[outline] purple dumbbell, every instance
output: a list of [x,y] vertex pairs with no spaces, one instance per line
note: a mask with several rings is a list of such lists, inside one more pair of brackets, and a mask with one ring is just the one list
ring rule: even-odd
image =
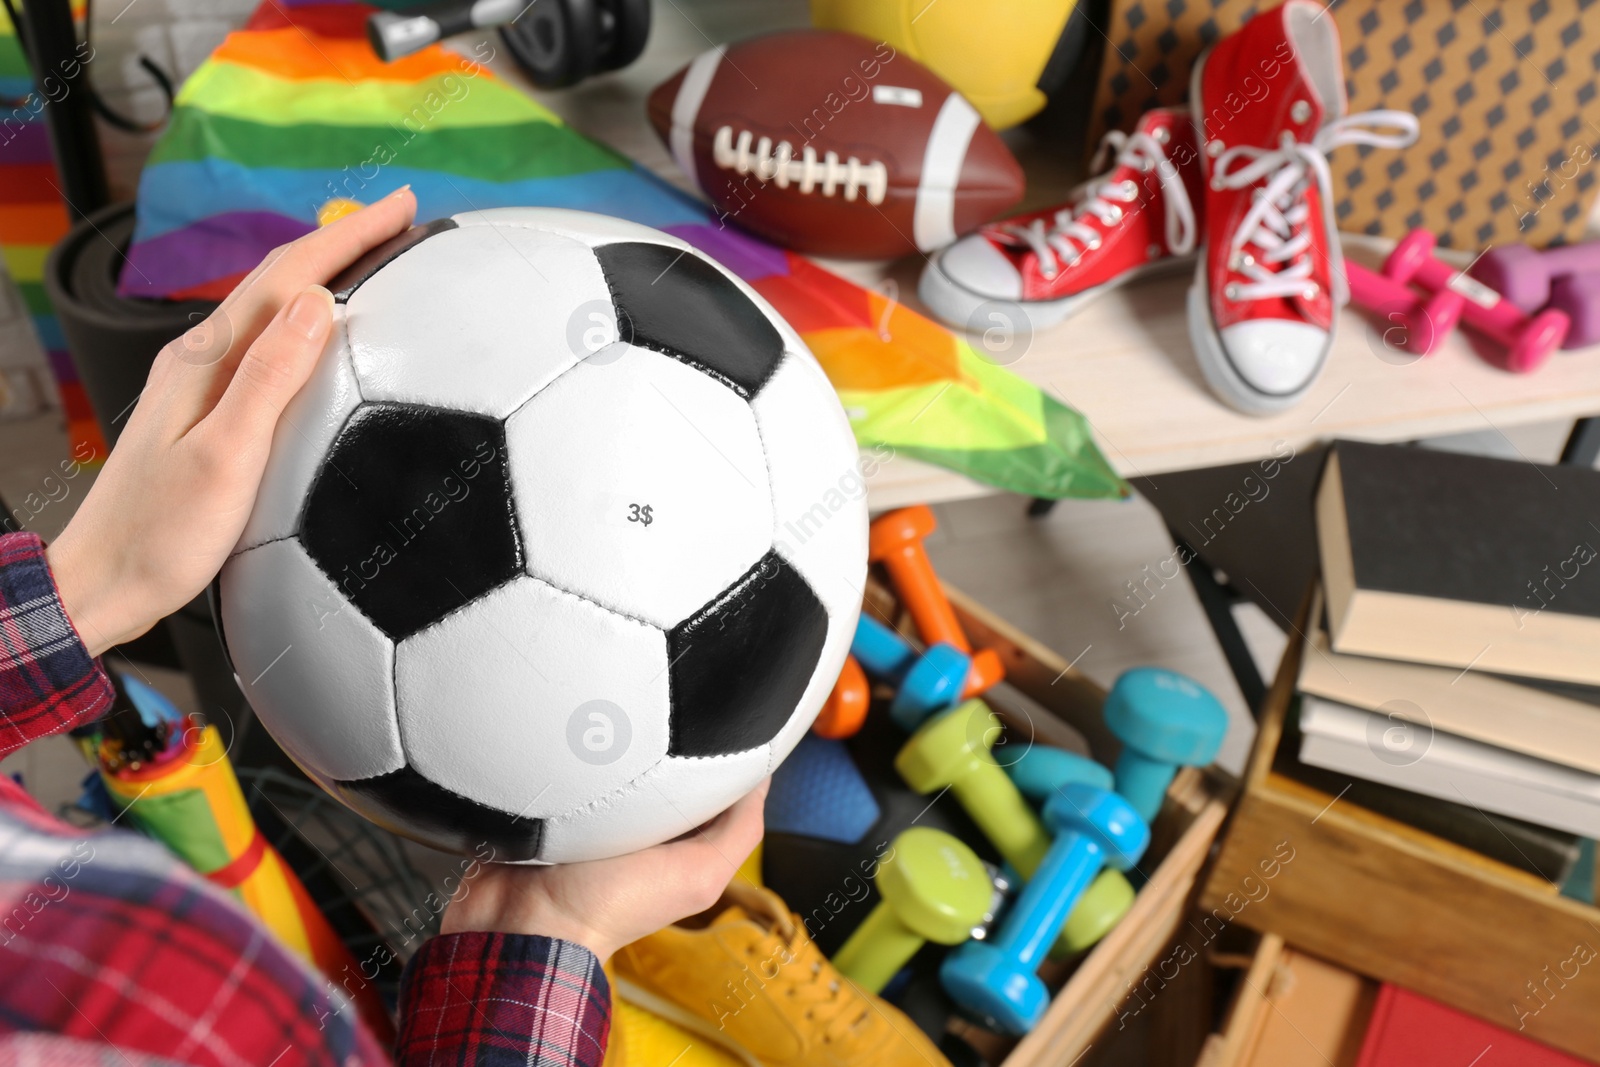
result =
[[1492,247],[1475,262],[1470,273],[1524,312],[1533,313],[1553,304],[1553,284],[1563,276],[1600,272],[1600,242],[1585,242],[1541,251],[1522,244],[1509,244]]
[[1586,347],[1600,342],[1600,273],[1567,274],[1556,278],[1551,287],[1549,307],[1568,315],[1570,327],[1563,347],[1569,349]]

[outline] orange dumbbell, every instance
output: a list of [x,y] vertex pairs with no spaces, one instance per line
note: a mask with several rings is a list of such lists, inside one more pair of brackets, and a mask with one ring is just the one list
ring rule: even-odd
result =
[[972,661],[966,683],[963,689],[963,699],[970,699],[987,691],[1004,679],[1005,674],[1003,664],[996,652],[991,649],[978,649],[972,653]]
[[814,733],[824,738],[841,739],[853,736],[861,729],[868,711],[870,700],[868,681],[864,671],[854,657],[846,658],[841,674],[812,727]]
[[906,605],[925,644],[946,643],[973,657],[963,696],[969,698],[985,691],[1004,678],[1004,668],[997,654],[989,649],[973,650],[943,590],[924,548],[923,539],[937,528],[936,520],[930,508],[920,505],[888,512],[872,522],[869,533],[869,561],[883,563],[902,602]]

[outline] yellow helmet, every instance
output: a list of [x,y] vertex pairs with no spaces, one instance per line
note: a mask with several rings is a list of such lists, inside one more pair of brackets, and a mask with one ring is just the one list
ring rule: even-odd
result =
[[1072,19],[1077,0],[900,0],[810,0],[812,21],[816,27],[848,31],[893,45],[935,72],[969,100],[993,129],[1015,126],[1041,110],[1079,56],[1084,42],[1084,19]]

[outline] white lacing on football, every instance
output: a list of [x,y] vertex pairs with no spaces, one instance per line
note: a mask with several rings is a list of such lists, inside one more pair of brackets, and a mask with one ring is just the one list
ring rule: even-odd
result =
[[1168,160],[1164,145],[1148,132],[1139,131],[1129,135],[1117,130],[1106,133],[1090,166],[1097,171],[1110,153],[1116,153],[1113,167],[1081,185],[1069,203],[1048,222],[1040,218],[1026,224],[1007,224],[1002,230],[1028,246],[1037,257],[1042,275],[1051,279],[1063,267],[1071,267],[1085,252],[1099,249],[1103,234],[1083,220],[1090,215],[1106,227],[1119,223],[1126,213],[1122,205],[1135,203],[1140,197],[1140,184],[1135,180],[1110,181],[1108,175],[1126,166],[1156,173],[1164,191],[1166,236],[1169,251],[1180,256],[1193,250],[1197,236],[1193,207],[1177,167]]
[[1336,119],[1319,130],[1310,143],[1297,142],[1286,130],[1277,150],[1239,144],[1223,152],[1214,162],[1212,184],[1217,189],[1242,189],[1263,182],[1252,194],[1253,203],[1234,232],[1229,253],[1229,267],[1250,280],[1246,283],[1229,283],[1223,295],[1232,302],[1299,296],[1314,297],[1316,288],[1310,256],[1309,205],[1305,193],[1314,180],[1321,204],[1335,305],[1348,302],[1348,289],[1336,221],[1327,153],[1341,145],[1358,144],[1401,149],[1414,142],[1419,133],[1419,121],[1411,113],[1395,110],[1376,110]]
[[831,150],[819,157],[814,148],[807,144],[797,156],[789,141],[776,141],[764,136],[757,140],[749,129],[736,133],[731,125],[717,129],[713,142],[713,159],[719,167],[754,176],[762,182],[771,182],[780,188],[795,186],[804,195],[819,190],[823,196],[831,197],[842,189],[845,200],[853,201],[863,192],[868,203],[878,205],[886,198],[888,179],[887,166],[881,161],[863,162],[853,155],[842,160]]

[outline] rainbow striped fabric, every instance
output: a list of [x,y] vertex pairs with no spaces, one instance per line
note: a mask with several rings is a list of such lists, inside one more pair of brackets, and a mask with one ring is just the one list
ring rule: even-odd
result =
[[120,283],[126,296],[220,298],[274,246],[312,230],[319,207],[335,197],[369,202],[408,182],[417,193],[420,221],[469,210],[510,205],[566,207],[624,217],[679,236],[744,278],[799,330],[835,385],[861,444],[942,465],[1002,489],[1044,497],[1126,496],[1128,488],[1099,453],[1083,417],[977,353],[969,343],[882,294],[854,285],[793,253],[719,225],[706,208],[628,160],[579,134],[489,69],[437,45],[388,66],[376,60],[364,37],[365,5],[324,0],[266,0],[243,29],[229,36],[183,86],[171,125],[156,147],[141,179],[136,237]]
[[[67,232],[69,223],[43,117],[46,99],[35,92],[23,49],[5,10],[0,6],[0,255],[18,288],[49,361],[66,417],[73,456],[91,455],[90,465],[101,463],[108,451],[68,351],[58,319],[45,293],[43,282],[45,260],[51,246]],[[75,14],[81,14],[81,2],[73,3]]]

